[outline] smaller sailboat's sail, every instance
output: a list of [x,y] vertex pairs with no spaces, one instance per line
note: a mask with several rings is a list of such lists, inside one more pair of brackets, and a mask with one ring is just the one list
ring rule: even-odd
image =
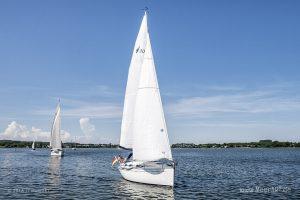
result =
[[35,141],[33,141],[32,145],[32,149],[35,149]]
[[159,90],[155,67],[153,57],[150,41],[149,34],[147,34],[147,42],[143,64],[141,68],[141,72],[137,95],[135,110],[133,132],[133,159],[143,161],[153,161],[165,158],[166,159],[172,160],[172,158],[167,131],[162,104]]
[[61,119],[60,114],[61,110],[60,109],[60,105],[58,104],[54,118],[54,119],[51,131],[51,139],[50,143],[51,149],[62,149],[61,139],[60,134],[60,129]]
[[133,122],[134,112],[136,97],[138,86],[140,76],[141,66],[143,62],[144,54],[146,45],[147,31],[148,33],[147,26],[147,15],[145,14],[142,21],[141,25],[135,44],[129,69],[128,77],[125,95],[123,113],[121,129],[120,146],[124,148],[130,149],[132,148],[133,132]]

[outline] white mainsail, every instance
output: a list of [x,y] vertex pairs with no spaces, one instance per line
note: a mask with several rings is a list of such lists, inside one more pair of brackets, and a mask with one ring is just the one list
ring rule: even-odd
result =
[[32,145],[32,149],[35,149],[35,141],[33,141]]
[[145,14],[142,21],[141,25],[135,44],[129,69],[128,77],[125,95],[122,121],[121,130],[120,145],[121,147],[130,149],[132,148],[133,134],[133,121],[135,104],[137,91],[138,87],[141,68],[143,61],[146,44],[148,30],[147,27],[147,15]]
[[147,44],[145,50],[145,54],[140,77],[136,100],[134,120],[133,133],[134,134],[133,141],[133,160],[152,161],[165,158],[172,160],[172,158],[164,115],[155,68],[151,46],[149,34],[147,32]]
[[60,114],[61,109],[60,108],[60,104],[58,104],[54,118],[54,119],[51,131],[51,136],[50,145],[51,149],[57,150],[62,149],[62,146],[60,134],[61,119]]

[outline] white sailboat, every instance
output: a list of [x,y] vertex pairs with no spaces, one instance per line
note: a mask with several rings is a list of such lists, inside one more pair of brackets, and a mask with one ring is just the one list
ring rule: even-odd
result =
[[60,103],[58,103],[55,114],[51,131],[50,147],[51,149],[51,156],[63,156],[63,154],[62,143],[60,134],[61,124],[61,114]]
[[119,159],[120,165],[119,170],[124,179],[135,182],[150,184],[174,186],[174,163],[172,157],[161,99],[159,89],[150,40],[147,24],[147,12],[145,12],[138,35],[136,40],[130,65],[126,89],[120,139],[120,147],[126,149],[132,149],[133,156],[132,161]]
[[35,150],[35,141],[33,141],[32,146],[32,150]]
[[73,146],[72,150],[76,150],[76,136],[73,138],[75,138],[74,141],[74,148]]

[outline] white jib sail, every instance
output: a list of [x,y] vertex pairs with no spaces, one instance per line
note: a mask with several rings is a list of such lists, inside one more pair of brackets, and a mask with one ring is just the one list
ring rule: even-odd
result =
[[140,77],[138,89],[136,98],[134,114],[133,139],[133,159],[141,161],[153,161],[158,160],[164,158],[168,159],[172,159],[171,149],[170,148],[167,130],[160,94],[159,89],[153,57],[150,41],[149,35],[147,32],[147,40]]
[[138,87],[141,68],[143,61],[146,44],[147,32],[148,34],[147,25],[147,15],[145,14],[143,18],[137,38],[135,44],[129,69],[125,95],[123,113],[121,129],[120,146],[126,148],[132,148],[133,132],[133,119],[136,97]]
[[51,131],[51,139],[50,144],[52,149],[62,149],[62,147],[60,133],[61,120],[60,113],[61,112],[60,105],[58,104],[55,115]]

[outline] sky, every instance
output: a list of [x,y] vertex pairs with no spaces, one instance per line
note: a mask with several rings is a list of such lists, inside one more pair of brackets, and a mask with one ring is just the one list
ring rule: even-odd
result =
[[195,0],[184,1],[132,0],[127,1],[109,0],[53,0],[29,0],[25,1],[9,0],[0,0],[0,139],[37,140],[48,141],[55,108],[60,97],[62,109],[62,129],[63,141],[75,141],[83,143],[118,143],[120,132],[123,105],[128,69],[134,44],[143,15],[142,7],[149,7],[149,30],[168,130],[170,143],[185,142],[201,143],[246,142],[268,139],[283,141],[300,141],[300,2],[275,0],[222,1],[212,0],[201,1]]

